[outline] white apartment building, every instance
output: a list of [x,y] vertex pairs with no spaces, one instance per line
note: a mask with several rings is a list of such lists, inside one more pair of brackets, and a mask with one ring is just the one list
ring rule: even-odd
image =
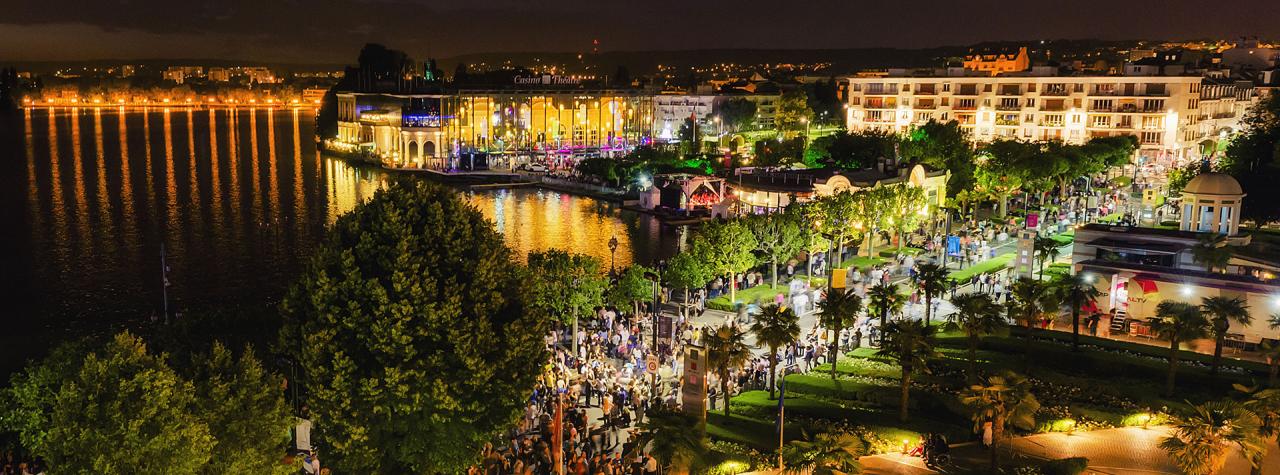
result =
[[1140,141],[1139,153],[1149,163],[1172,164],[1184,159],[1198,158],[1204,140],[1216,140],[1223,131],[1236,128],[1240,116],[1253,99],[1252,88],[1193,75],[1179,76],[1063,76],[1031,74],[1022,75],[968,76],[956,71],[938,71],[923,75],[897,70],[886,75],[848,78],[847,127],[852,131],[876,130],[902,132],[931,120],[958,122],[979,143],[1002,138],[1028,140],[1059,140],[1069,143],[1082,143],[1093,137],[1134,134]]

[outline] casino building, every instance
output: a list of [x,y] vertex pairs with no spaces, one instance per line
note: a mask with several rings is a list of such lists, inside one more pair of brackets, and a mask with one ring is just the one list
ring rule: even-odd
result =
[[439,93],[417,94],[343,92],[337,93],[338,133],[326,146],[371,157],[390,167],[443,169],[461,166],[463,159],[484,156],[492,166],[515,166],[536,155],[552,162],[587,156],[615,154],[649,142],[653,131],[653,92],[643,89],[585,88],[571,77],[546,76],[516,77],[510,87],[442,89]]

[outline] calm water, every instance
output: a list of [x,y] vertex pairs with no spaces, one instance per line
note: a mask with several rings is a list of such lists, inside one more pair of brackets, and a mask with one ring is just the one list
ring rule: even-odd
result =
[[[45,335],[143,322],[161,310],[161,245],[165,247],[171,272],[170,306],[191,312],[226,305],[274,305],[301,269],[328,225],[389,181],[388,173],[320,155],[315,148],[313,111],[225,110],[120,111],[113,109],[27,109],[10,122],[0,123],[0,135],[7,135],[0,156],[6,163],[5,212],[0,221],[7,242],[1,251],[7,306],[3,319],[10,330]],[[555,247],[596,255],[609,265],[608,239],[618,236],[617,264],[668,256],[678,236],[649,217],[624,211],[607,202],[534,189],[513,189],[464,193],[507,239],[517,254]]]

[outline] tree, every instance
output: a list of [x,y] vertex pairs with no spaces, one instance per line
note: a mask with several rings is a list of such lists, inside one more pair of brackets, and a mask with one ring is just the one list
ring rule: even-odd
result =
[[939,296],[949,288],[949,272],[946,268],[934,263],[923,263],[918,266],[915,278],[915,284],[918,290],[923,296],[925,300],[925,321],[926,325],[931,324],[932,308],[932,303],[934,298]]
[[194,379],[197,401],[195,413],[205,420],[215,441],[212,447],[212,457],[202,472],[212,474],[275,474],[284,475],[296,472],[298,468],[281,463],[281,454],[285,453],[290,439],[289,430],[295,422],[281,391],[281,378],[265,370],[249,346],[238,358],[216,341],[209,354],[194,361],[196,372]]
[[833,249],[837,251],[834,259],[827,267],[833,271],[839,266],[844,254],[844,247],[853,233],[854,224],[857,220],[856,198],[854,193],[842,191],[819,199],[810,204],[810,211],[814,214],[812,222],[817,233],[828,241],[827,250]]
[[[1269,367],[1269,378],[1268,387],[1273,388],[1280,388],[1280,342],[1275,342],[1265,343],[1261,347]],[[1280,329],[1280,314],[1272,314],[1269,319],[1269,328],[1273,330]]]
[[848,289],[833,289],[828,290],[823,301],[818,304],[818,311],[819,323],[834,334],[832,340],[832,359],[831,374],[833,381],[836,377],[838,361],[840,354],[839,342],[841,333],[845,327],[856,324],[857,315],[862,311],[863,303],[861,297]]
[[611,305],[618,307],[631,307],[635,314],[635,306],[637,302],[646,300],[652,297],[652,282],[645,278],[645,273],[652,271],[643,265],[633,264],[619,273],[617,280],[606,291],[606,301]]
[[858,474],[862,472],[858,459],[865,450],[865,445],[854,435],[843,432],[824,432],[816,435],[810,440],[793,440],[782,448],[782,457],[785,462],[786,474],[802,473],[816,475]]
[[750,269],[756,262],[753,252],[759,246],[754,236],[742,220],[729,220],[729,221],[709,223],[695,236],[695,240],[701,241],[703,256],[716,275],[722,275],[729,277],[730,301],[736,301],[736,276]]
[[812,272],[813,256],[818,253],[827,251],[831,249],[831,242],[823,235],[823,231],[820,227],[824,210],[819,202],[807,202],[805,203],[796,203],[789,206],[785,212],[793,215],[798,222],[802,223],[801,230],[801,250],[806,253],[806,278],[812,278]]
[[694,240],[693,250],[678,253],[670,259],[663,275],[669,284],[675,287],[684,289],[685,295],[684,302],[689,302],[689,289],[694,288],[701,288],[715,276],[714,271],[708,266],[707,262],[703,257],[706,253],[701,251],[706,245]]
[[66,347],[14,377],[12,386],[6,390],[10,403],[2,420],[19,435],[19,442],[33,454],[44,458],[56,472],[94,474],[156,473],[195,474],[204,472],[211,459],[211,448],[215,442],[208,425],[191,411],[196,401],[192,385],[165,364],[161,357],[149,354],[142,340],[126,332],[117,335],[99,349],[86,351],[82,348]]
[[1240,217],[1254,222],[1257,227],[1280,221],[1280,208],[1274,205],[1280,201],[1280,188],[1274,185],[1280,181],[1280,95],[1271,95],[1259,101],[1241,121],[1242,132],[1234,137],[1215,168],[1219,171],[1229,174],[1237,180],[1248,197],[1243,203]]
[[923,188],[903,183],[884,187],[887,200],[884,206],[885,216],[885,227],[893,231],[899,251],[903,247],[905,234],[918,228],[923,220],[927,215],[927,207]]
[[1211,374],[1217,374],[1221,365],[1222,347],[1232,324],[1247,326],[1252,323],[1252,317],[1249,312],[1248,306],[1243,298],[1235,297],[1214,296],[1204,298],[1201,305],[1201,312],[1210,320],[1212,333],[1215,339],[1214,355],[1211,366]]
[[955,196],[964,190],[971,190],[976,182],[974,177],[976,165],[974,148],[968,134],[957,121],[941,122],[931,120],[925,124],[913,127],[902,140],[901,158],[913,163],[920,163],[934,169],[947,170],[951,173],[947,183],[948,195]]
[[735,325],[726,324],[710,332],[704,333],[703,342],[707,352],[708,366],[715,371],[720,382],[724,401],[724,415],[729,416],[730,406],[729,380],[731,371],[739,368],[751,358],[750,349],[745,342],[745,333]]
[[872,167],[885,157],[894,157],[897,138],[893,133],[877,131],[851,132],[840,130],[833,134],[813,139],[810,146],[816,162],[826,167],[855,170]]
[[726,130],[731,133],[735,133],[747,129],[751,128],[754,123],[757,109],[757,104],[752,100],[745,98],[731,98],[720,104],[718,114]]
[[649,453],[664,467],[671,467],[671,473],[688,473],[690,468],[705,457],[707,450],[707,441],[704,433],[699,427],[699,421],[696,417],[674,410],[662,405],[657,405],[649,412],[646,420],[639,425],[636,446],[640,448],[648,447]]
[[793,219],[792,215],[783,213],[772,215],[757,215],[746,218],[746,225],[754,237],[757,244],[757,249],[768,263],[771,273],[772,286],[776,288],[778,284],[778,274],[777,269],[779,261],[793,257],[799,252],[802,245],[802,234],[800,223]]
[[689,117],[683,121],[678,131],[678,137],[680,141],[688,144],[687,154],[696,154],[700,153],[701,145],[701,141],[703,133],[699,129],[699,125],[694,117]]
[[807,123],[812,120],[813,112],[807,102],[807,95],[803,89],[791,89],[783,92],[776,105],[775,120],[778,129],[786,135],[793,135],[798,131],[804,129]]
[[864,234],[863,244],[867,251],[867,256],[872,256],[874,245],[874,238],[879,230],[885,227],[888,219],[891,215],[891,208],[894,204],[893,189],[883,186],[877,186],[867,189],[862,189],[852,194],[853,206],[854,227],[861,230]]
[[1012,428],[1030,430],[1035,427],[1035,414],[1041,406],[1032,391],[1032,385],[1025,377],[1006,370],[1003,374],[989,376],[983,383],[972,385],[961,393],[961,402],[971,410],[970,416],[974,424],[974,432],[980,434],[986,429],[990,429],[990,469],[994,472],[998,466],[998,444],[1008,430]]
[[927,360],[939,356],[934,347],[936,328],[924,325],[922,321],[907,319],[891,321],[884,329],[884,341],[876,356],[892,358],[897,361],[901,369],[900,388],[901,392],[899,420],[905,423],[908,419],[909,392],[912,374],[917,370],[928,373]]
[[1232,448],[1239,447],[1246,459],[1256,464],[1265,444],[1259,434],[1260,421],[1257,416],[1237,402],[1225,400],[1221,401],[1211,401],[1201,405],[1193,406],[1191,416],[1177,419],[1173,426],[1174,435],[1161,440],[1159,446],[1168,453],[1175,464],[1187,475],[1212,475],[1222,468]]
[[593,309],[602,302],[608,282],[600,271],[601,263],[597,258],[583,254],[571,253],[555,249],[528,253],[529,280],[525,284],[528,288],[528,309],[544,316],[572,325],[572,350],[578,355],[578,339],[579,315],[590,315]]
[[1165,392],[1166,396],[1173,397],[1178,359],[1179,344],[1182,342],[1207,337],[1210,327],[1210,322],[1204,316],[1199,307],[1191,304],[1166,300],[1158,303],[1155,316],[1149,319],[1151,330],[1160,337],[1170,342],[1168,361],[1168,369]]
[[1200,236],[1196,245],[1192,247],[1192,256],[1194,261],[1202,265],[1210,272],[1220,271],[1225,271],[1233,252],[1228,249],[1225,236],[1219,234],[1205,233]]
[[1232,387],[1249,398],[1242,403],[1245,409],[1252,412],[1259,419],[1258,436],[1263,440],[1259,445],[1260,450],[1252,461],[1252,475],[1262,475],[1262,461],[1265,460],[1268,447],[1267,440],[1276,441],[1280,436],[1280,389],[1274,388],[1264,389],[1236,384]]
[[959,294],[951,300],[957,311],[951,315],[948,326],[963,331],[966,336],[967,344],[968,363],[967,378],[971,381],[977,381],[977,350],[979,339],[982,335],[992,334],[1005,327],[1005,321],[1001,314],[1001,307],[989,294],[980,293]]
[[791,309],[775,305],[765,305],[758,313],[749,329],[755,336],[757,344],[769,347],[769,363],[770,367],[769,388],[769,399],[775,399],[777,359],[777,353],[778,349],[794,343],[799,337],[801,330],[799,324],[799,317]]
[[1072,350],[1079,352],[1080,315],[1083,308],[1095,305],[1101,293],[1096,286],[1081,274],[1058,274],[1049,286],[1057,293],[1058,300],[1070,306],[1072,321]]
[[1009,140],[997,140],[985,146],[980,153],[977,160],[979,165],[975,174],[977,189],[996,200],[999,204],[997,216],[1003,218],[1007,215],[1009,197],[1031,181],[1027,171],[1027,164],[1037,160],[1040,154],[1040,148],[1038,144]]
[[1049,237],[1037,236],[1033,242],[1033,248],[1039,263],[1039,270],[1040,278],[1043,279],[1044,275],[1044,268],[1046,261],[1051,261],[1056,260],[1060,253],[1060,249],[1061,245],[1055,240]]
[[1009,304],[1015,321],[1022,324],[1026,330],[1024,337],[1024,355],[1026,364],[1030,366],[1031,348],[1031,333],[1036,325],[1058,308],[1056,297],[1046,282],[1023,277],[1019,279],[1010,286],[1011,300]]
[[396,182],[336,221],[306,271],[288,293],[281,307],[286,323],[280,340],[305,370],[301,376],[311,413],[323,423],[317,436],[326,444],[334,468],[347,473],[460,472],[472,464],[483,446],[516,422],[548,358],[544,338],[552,325],[542,312],[529,309],[527,270],[517,264],[500,236],[479,212],[448,188],[421,182]]
[[874,311],[879,317],[879,325],[881,332],[881,341],[883,344],[884,338],[884,333],[889,315],[898,313],[905,304],[905,295],[898,293],[896,285],[884,283],[880,283],[868,289],[867,293],[869,302],[868,309]]

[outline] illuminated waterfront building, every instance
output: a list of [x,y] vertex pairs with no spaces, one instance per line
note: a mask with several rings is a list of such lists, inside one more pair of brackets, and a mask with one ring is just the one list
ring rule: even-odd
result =
[[339,150],[356,151],[376,157],[384,163],[394,167],[439,168],[455,166],[460,156],[476,154],[501,157],[610,155],[620,153],[650,141],[653,128],[653,96],[644,90],[628,89],[566,89],[546,86],[499,89],[455,89],[435,94],[338,93],[338,136],[334,147]]

